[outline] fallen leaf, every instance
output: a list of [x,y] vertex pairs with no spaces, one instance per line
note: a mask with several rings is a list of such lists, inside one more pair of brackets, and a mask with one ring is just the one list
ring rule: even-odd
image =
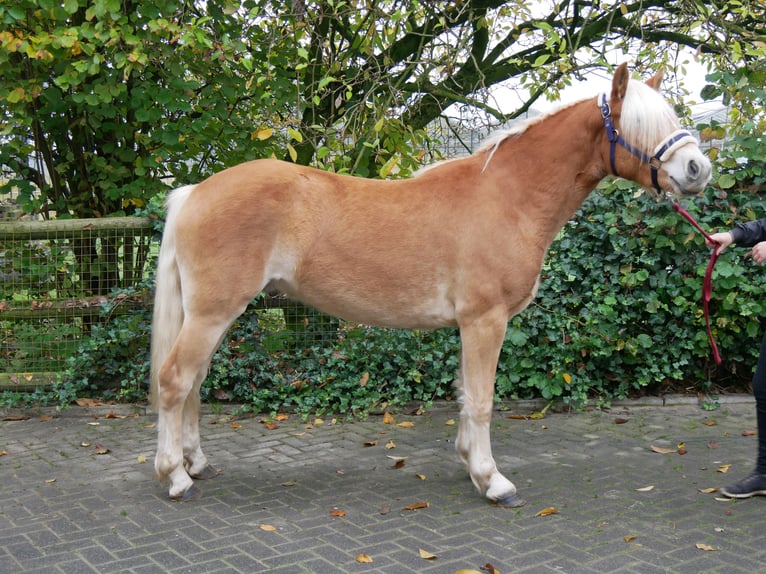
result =
[[615,419],[614,420],[615,424],[624,424],[630,421],[626,418],[617,418]]
[[5,421],[11,422],[24,421],[29,419],[30,417],[27,415],[8,415],[10,416],[3,417],[2,420]]
[[290,481],[286,482],[280,483],[280,486],[285,487],[291,487],[295,485],[297,483],[293,481]]
[[360,379],[359,383],[360,387],[364,387],[367,383],[368,382],[370,377],[369,372],[365,372]]
[[275,526],[268,524],[261,524],[259,527],[261,530],[269,532],[274,532],[278,530]]
[[431,505],[429,504],[431,503],[423,501],[425,502],[417,502],[403,507],[404,510],[407,510],[412,511],[427,508]]
[[103,455],[107,454],[111,452],[110,449],[100,444],[96,444],[94,452],[98,455]]
[[628,536],[624,536],[623,540],[624,538],[625,543],[629,543],[637,538],[635,535],[626,535]]
[[703,422],[703,424],[707,426],[713,426],[717,425],[717,422],[713,419],[709,419]]
[[422,474],[416,474],[415,476],[420,480],[426,480],[426,476]]
[[706,551],[718,551],[718,548],[705,544],[701,543],[698,543],[694,546],[698,549]]
[[490,563],[486,563],[482,568],[480,569],[488,574],[500,574],[498,570]]
[[742,432],[742,436],[746,437],[751,436],[753,436],[757,434],[757,432],[752,430],[746,430]]
[[91,445],[91,443],[86,441],[84,441],[80,443],[81,448],[82,447],[90,447]]
[[285,413],[278,413],[274,418],[275,421],[280,422],[286,421],[289,420],[289,414]]
[[412,428],[416,425],[413,422],[409,421],[404,421],[406,422],[397,423],[396,426],[402,428]]
[[324,420],[320,418],[316,417],[318,418],[315,418],[313,423],[315,427],[316,426],[320,426],[324,424]]
[[372,440],[368,441],[365,441],[363,444],[364,446],[369,447],[375,446],[378,444],[378,440]]
[[644,487],[634,489],[639,492],[648,492],[654,489],[655,487],[652,485]]
[[402,459],[395,462],[392,468],[396,469],[400,469],[404,467],[406,463],[405,464],[405,460]]
[[510,415],[506,416],[507,419],[518,420],[528,420],[529,418],[528,416],[524,415],[518,415],[512,414],[514,415]]
[[53,420],[54,417],[50,415],[44,415],[40,417],[39,422],[47,422]]
[[387,411],[385,411],[383,417],[383,424],[394,424],[395,422],[393,415]]
[[[279,424],[271,422],[269,423],[264,423],[264,427],[268,430],[275,430],[279,428]],[[237,423],[232,423],[232,428],[239,428],[242,426]],[[236,427],[233,425],[237,425]]]
[[704,494],[709,494],[714,493],[719,491],[719,488],[714,487],[710,487],[708,488],[704,488],[698,489],[698,492]]
[[729,469],[730,469],[732,465],[730,464],[725,464],[718,467],[717,472],[722,473],[727,473]]
[[419,555],[422,559],[427,560],[435,560],[438,556],[434,554],[423,549],[419,548]]
[[88,407],[101,406],[105,403],[99,400],[90,398],[79,398],[75,400],[77,405],[83,407]]
[[373,560],[368,554],[362,553],[356,556],[355,560],[359,563],[371,563],[374,561]]
[[674,454],[678,452],[678,450],[669,448],[661,447],[655,445],[651,445],[651,447],[650,447],[652,451],[661,454]]
[[346,516],[346,511],[339,509],[334,509],[330,511],[330,516],[341,518]]
[[449,426],[453,426],[455,424],[455,420],[453,419],[447,419],[449,420],[445,421],[445,425]]
[[390,450],[396,448],[396,444],[392,441],[394,440],[390,440],[385,444],[385,448],[388,450]]
[[101,424],[98,422],[87,422],[89,423],[85,423],[89,426],[98,426]]
[[559,511],[554,507],[546,507],[535,514],[536,517],[544,517],[555,514],[558,514]]
[[0,450],[0,456],[5,456],[7,455],[7,451],[5,450]]
[[107,419],[126,419],[128,415],[119,415],[111,411],[105,415],[104,418]]
[[147,459],[146,455],[140,454],[142,455],[138,455],[137,460],[137,461],[139,464],[148,462],[147,461]]
[[55,483],[57,479],[55,478],[51,478],[53,479],[49,479],[45,480],[46,485],[47,484],[50,484]]

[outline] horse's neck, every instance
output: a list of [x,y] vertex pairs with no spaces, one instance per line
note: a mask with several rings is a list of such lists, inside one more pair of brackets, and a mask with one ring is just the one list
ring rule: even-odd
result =
[[603,131],[597,106],[589,99],[564,108],[538,122],[531,124],[523,133],[500,144],[486,169],[495,175],[499,190],[522,221],[533,222],[536,227],[534,231],[538,238],[544,241],[546,247],[575,212],[606,173],[597,148]]

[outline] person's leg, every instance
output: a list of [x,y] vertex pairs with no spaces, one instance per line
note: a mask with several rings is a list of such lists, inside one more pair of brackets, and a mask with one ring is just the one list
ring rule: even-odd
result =
[[753,472],[738,483],[722,488],[720,492],[726,496],[737,498],[747,498],[757,495],[766,495],[766,332],[762,341],[758,362],[752,383],[754,396],[756,401],[756,413],[758,436],[758,442],[756,466]]

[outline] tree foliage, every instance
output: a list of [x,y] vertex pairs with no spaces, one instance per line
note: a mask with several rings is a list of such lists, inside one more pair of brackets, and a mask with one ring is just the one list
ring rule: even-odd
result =
[[[306,164],[368,176],[406,175],[433,155],[427,130],[430,123],[456,102],[499,120],[522,113],[543,96],[554,98],[571,81],[614,60],[614,52],[634,54],[638,70],[666,63],[669,69],[685,72],[679,47],[693,47],[722,73],[732,73],[763,56],[764,47],[757,39],[765,8],[759,3],[688,0],[679,2],[641,1],[612,3],[482,0],[449,2],[398,0],[207,0],[0,0],[0,138],[0,160],[7,189],[15,188],[26,210],[80,216],[101,216],[133,211],[169,185],[190,182],[244,160],[273,155]],[[492,87],[509,81],[529,92],[514,111],[503,114],[492,100]]]

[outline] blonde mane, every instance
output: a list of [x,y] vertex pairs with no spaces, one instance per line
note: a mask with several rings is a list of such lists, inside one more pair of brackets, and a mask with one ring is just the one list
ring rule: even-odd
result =
[[668,134],[680,128],[679,121],[672,107],[658,91],[640,81],[631,80],[628,85],[619,122],[623,137],[634,146],[650,154],[663,139]]

